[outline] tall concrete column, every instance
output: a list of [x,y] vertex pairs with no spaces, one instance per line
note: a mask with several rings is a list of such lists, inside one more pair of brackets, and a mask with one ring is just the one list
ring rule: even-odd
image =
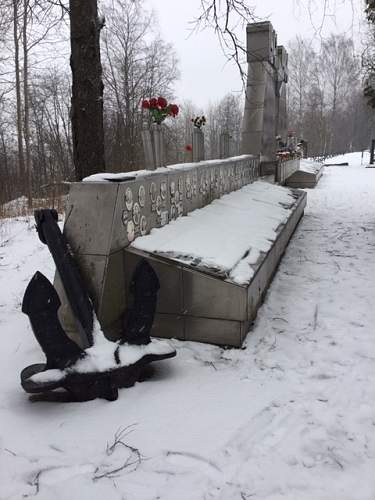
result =
[[286,85],[288,81],[288,55],[286,49],[282,46],[277,46],[277,53],[276,66],[277,70],[276,93],[276,124],[275,135],[281,136],[283,141],[286,142],[287,130],[287,92]]
[[252,23],[247,26],[247,50],[248,72],[245,105],[241,142],[241,154],[261,154],[262,161],[266,163],[275,161],[276,143],[275,137],[276,123],[276,78],[277,38],[274,30],[270,22]]

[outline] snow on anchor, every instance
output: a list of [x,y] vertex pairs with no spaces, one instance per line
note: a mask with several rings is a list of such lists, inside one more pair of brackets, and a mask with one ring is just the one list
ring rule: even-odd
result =
[[[25,391],[32,394],[38,394],[37,399],[56,401],[87,401],[98,397],[110,400],[116,400],[118,396],[118,388],[133,386],[135,382],[142,379],[144,367],[151,362],[173,357],[177,352],[165,341],[151,340],[150,333],[154,317],[159,287],[159,281],[152,267],[144,260],[140,262],[133,274],[130,291],[133,297],[133,306],[127,310],[122,336],[118,342],[109,341],[104,335],[97,318],[90,298],[85,289],[67,242],[57,223],[57,211],[45,209],[35,211],[36,227],[41,241],[47,245],[52,255],[79,328],[82,348],[67,336],[59,321],[58,312],[61,303],[58,294],[47,278],[38,271],[29,282],[23,298],[22,311],[29,317],[33,332],[46,357],[46,363],[29,365],[21,373],[21,384]],[[61,388],[66,391],[53,391]]]

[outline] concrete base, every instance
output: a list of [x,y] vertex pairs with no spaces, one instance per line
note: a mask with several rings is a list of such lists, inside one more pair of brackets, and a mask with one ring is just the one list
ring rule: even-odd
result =
[[262,177],[271,175],[276,176],[277,161],[270,161],[268,162],[262,161],[260,165],[260,174]]
[[295,172],[299,170],[300,166],[300,159],[291,159],[289,160],[283,160],[278,162],[276,172],[276,182],[282,185],[286,185],[287,181]]
[[298,188],[315,188],[323,174],[323,166],[315,172],[309,172],[302,170],[298,170],[291,175],[291,176],[286,179],[285,185],[289,187]]

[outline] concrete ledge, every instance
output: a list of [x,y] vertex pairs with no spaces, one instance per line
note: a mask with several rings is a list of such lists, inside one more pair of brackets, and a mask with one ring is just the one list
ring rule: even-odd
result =
[[291,176],[286,179],[285,185],[289,187],[296,188],[315,188],[323,174],[323,165],[311,162],[311,165],[314,165],[314,167],[309,167],[307,161],[305,166],[303,161],[301,164],[301,168],[293,173]]
[[277,164],[276,171],[276,179],[275,177],[276,182],[282,185],[286,185],[288,180],[295,172],[299,170],[300,166],[300,159],[292,159],[290,160],[279,160]]

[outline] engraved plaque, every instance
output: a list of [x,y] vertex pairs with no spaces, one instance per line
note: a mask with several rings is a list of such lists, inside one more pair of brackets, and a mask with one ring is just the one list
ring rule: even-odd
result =
[[151,202],[154,203],[156,202],[157,194],[157,187],[155,183],[156,182],[152,182],[150,186],[150,192]]
[[159,216],[161,213],[162,200],[160,195],[158,195],[156,199],[156,212]]
[[127,210],[123,210],[121,218],[122,222],[125,227],[127,226],[127,223],[129,219],[129,212]]
[[143,185],[142,184],[139,188],[138,197],[139,204],[142,209],[145,205],[146,197],[145,189]]
[[127,224],[127,237],[129,242],[131,242],[134,240],[135,236],[135,229],[133,221],[128,221]]
[[140,205],[136,202],[133,207],[133,220],[135,225],[138,225],[140,221],[140,214],[141,212]]
[[131,211],[132,210],[133,202],[133,195],[132,190],[128,187],[125,192],[125,205],[127,209],[127,210]]
[[161,196],[162,200],[165,200],[167,195],[167,182],[162,180],[160,188],[161,190]]
[[140,219],[140,232],[143,237],[147,232],[147,221],[146,216],[142,215]]

